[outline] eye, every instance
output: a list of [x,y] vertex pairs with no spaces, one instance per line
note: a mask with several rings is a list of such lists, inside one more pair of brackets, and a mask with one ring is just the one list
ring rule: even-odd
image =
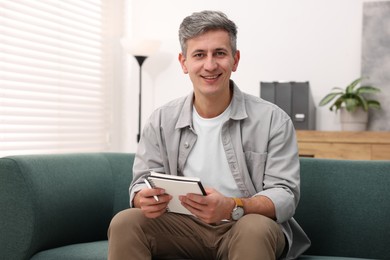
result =
[[204,57],[204,53],[195,53],[193,56],[196,58],[200,58]]
[[222,51],[218,51],[217,53],[216,51],[216,56],[225,56],[226,54],[226,53]]

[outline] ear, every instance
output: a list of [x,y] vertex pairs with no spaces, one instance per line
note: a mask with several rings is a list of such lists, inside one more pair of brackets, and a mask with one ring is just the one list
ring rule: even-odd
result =
[[184,53],[179,53],[178,59],[182,68],[182,69],[184,73],[184,74],[188,74],[188,70],[185,63],[186,61],[186,59],[184,55],[182,54]]
[[237,50],[233,58],[234,58],[234,62],[233,65],[232,70],[234,73],[237,69],[239,63],[240,57],[240,52],[241,51]]

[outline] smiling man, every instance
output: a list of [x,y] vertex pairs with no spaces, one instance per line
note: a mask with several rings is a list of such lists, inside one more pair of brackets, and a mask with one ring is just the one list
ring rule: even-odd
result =
[[188,39],[186,43],[186,52],[179,53],[179,59],[184,73],[188,73],[194,88],[194,105],[199,115],[205,118],[212,118],[219,115],[227,108],[230,103],[232,94],[229,81],[232,72],[236,71],[240,57],[238,50],[232,50],[229,34],[226,30],[218,29],[216,30],[208,31],[195,38]]
[[[194,90],[190,95],[173,101],[158,109],[152,114],[143,131],[133,168],[133,180],[130,186],[130,208],[119,213],[113,218],[108,232],[109,240],[109,259],[174,259],[178,258],[199,259],[295,259],[308,248],[310,242],[293,217],[300,195],[300,180],[298,152],[293,125],[288,115],[274,105],[242,92],[231,79],[231,73],[236,71],[241,56],[236,46],[237,26],[221,12],[203,11],[187,16],[180,25],[179,36],[181,48],[179,59],[183,72],[189,75]],[[200,177],[208,195],[183,194],[180,198],[181,202],[193,215],[184,215],[166,212],[166,208],[172,197],[160,188],[148,188],[144,183],[145,177],[151,170],[167,174]]]

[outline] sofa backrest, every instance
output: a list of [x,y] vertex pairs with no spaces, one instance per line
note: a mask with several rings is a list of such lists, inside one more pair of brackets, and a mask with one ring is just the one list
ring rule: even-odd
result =
[[0,222],[0,252],[2,259],[28,259],[35,253],[45,249],[76,243],[95,241],[107,239],[107,229],[112,216],[121,210],[129,206],[128,188],[132,177],[133,154],[118,154],[102,153],[100,154],[75,154],[14,156],[0,159],[0,207],[1,211]]
[[388,244],[390,240],[390,161],[357,161],[301,158],[301,199],[296,212],[295,218],[308,235],[312,242],[311,246],[305,254],[313,255],[334,256],[355,257],[375,259],[390,259],[390,248]]

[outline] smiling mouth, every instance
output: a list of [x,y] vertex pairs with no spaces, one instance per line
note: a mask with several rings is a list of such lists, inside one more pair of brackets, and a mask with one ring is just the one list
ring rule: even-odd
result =
[[222,74],[218,74],[218,75],[204,76],[200,76],[203,78],[207,80],[212,80],[217,78]]

